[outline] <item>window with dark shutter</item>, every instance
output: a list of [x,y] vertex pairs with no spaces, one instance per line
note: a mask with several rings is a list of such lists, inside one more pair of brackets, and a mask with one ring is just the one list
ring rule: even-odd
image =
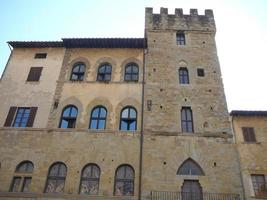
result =
[[39,81],[43,67],[31,67],[30,71],[28,75],[27,81],[31,82],[32,81]]
[[10,107],[10,109],[5,122],[4,126],[8,127],[12,126],[13,127],[32,127],[34,122],[35,116],[38,108],[36,107]]
[[36,53],[34,57],[36,59],[45,59],[47,57],[47,53]]
[[242,127],[242,130],[245,143],[246,142],[256,142],[256,139],[254,129],[253,127]]

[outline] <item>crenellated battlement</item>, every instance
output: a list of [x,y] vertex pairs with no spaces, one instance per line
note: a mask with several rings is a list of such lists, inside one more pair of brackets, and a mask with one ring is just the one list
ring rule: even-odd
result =
[[169,30],[167,29],[180,30],[193,30],[210,31],[215,32],[216,30],[213,12],[210,8],[205,10],[205,15],[199,15],[197,9],[190,9],[190,14],[188,15],[183,14],[183,9],[179,8],[175,8],[175,14],[168,14],[168,8],[160,8],[160,12],[159,14],[153,13],[153,8],[146,8],[146,21],[145,28],[148,30],[154,29],[155,30],[159,29],[164,30],[164,29]]

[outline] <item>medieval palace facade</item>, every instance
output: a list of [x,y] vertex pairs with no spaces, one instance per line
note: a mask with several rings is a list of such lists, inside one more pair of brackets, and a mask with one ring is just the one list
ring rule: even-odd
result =
[[267,154],[267,111],[233,111],[229,114],[227,107],[216,48],[215,38],[216,28],[212,10],[205,10],[205,15],[199,15],[197,9],[191,9],[189,15],[183,14],[183,9],[175,9],[175,14],[168,14],[167,8],[161,8],[159,15],[154,13],[152,8],[146,8],[144,38],[67,38],[53,42],[37,42],[13,41],[7,43],[13,48],[1,79],[0,86],[0,199],[35,200],[61,200],[65,199],[134,200],[223,200],[262,199],[266,198]]

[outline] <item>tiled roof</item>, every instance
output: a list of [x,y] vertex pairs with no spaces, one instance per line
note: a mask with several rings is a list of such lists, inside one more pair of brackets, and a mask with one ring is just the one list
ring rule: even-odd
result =
[[234,110],[230,112],[230,115],[233,116],[254,116],[267,117],[267,111],[252,111],[238,110]]
[[61,41],[9,41],[8,44],[10,45],[14,48],[39,48],[56,47],[63,47],[63,42]]
[[146,39],[144,38],[65,38],[61,40],[63,41],[11,41],[7,43],[12,46],[14,48],[35,48],[56,47],[77,48],[146,48]]

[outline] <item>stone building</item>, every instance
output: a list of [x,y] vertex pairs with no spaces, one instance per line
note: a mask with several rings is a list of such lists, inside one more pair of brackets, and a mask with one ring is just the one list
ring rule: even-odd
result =
[[235,137],[236,144],[239,155],[242,177],[246,198],[247,199],[266,199],[267,195],[266,179],[267,171],[267,158],[266,154],[267,150],[267,111],[237,111],[235,110],[230,113]]
[[182,9],[175,9],[175,14],[169,14],[167,9],[161,8],[159,15],[154,13],[152,8],[146,8],[145,25],[145,38],[116,38],[108,39],[102,38],[64,39],[54,42],[30,42],[18,41],[8,42],[13,48],[0,82],[1,99],[0,114],[0,199],[110,199],[150,199],[154,200],[191,199],[245,199],[243,184],[244,175],[240,169],[239,157],[230,123],[216,49],[215,38],[216,28],[212,10],[206,10],[204,15],[199,15],[196,9],[190,9],[190,15],[184,15]]

